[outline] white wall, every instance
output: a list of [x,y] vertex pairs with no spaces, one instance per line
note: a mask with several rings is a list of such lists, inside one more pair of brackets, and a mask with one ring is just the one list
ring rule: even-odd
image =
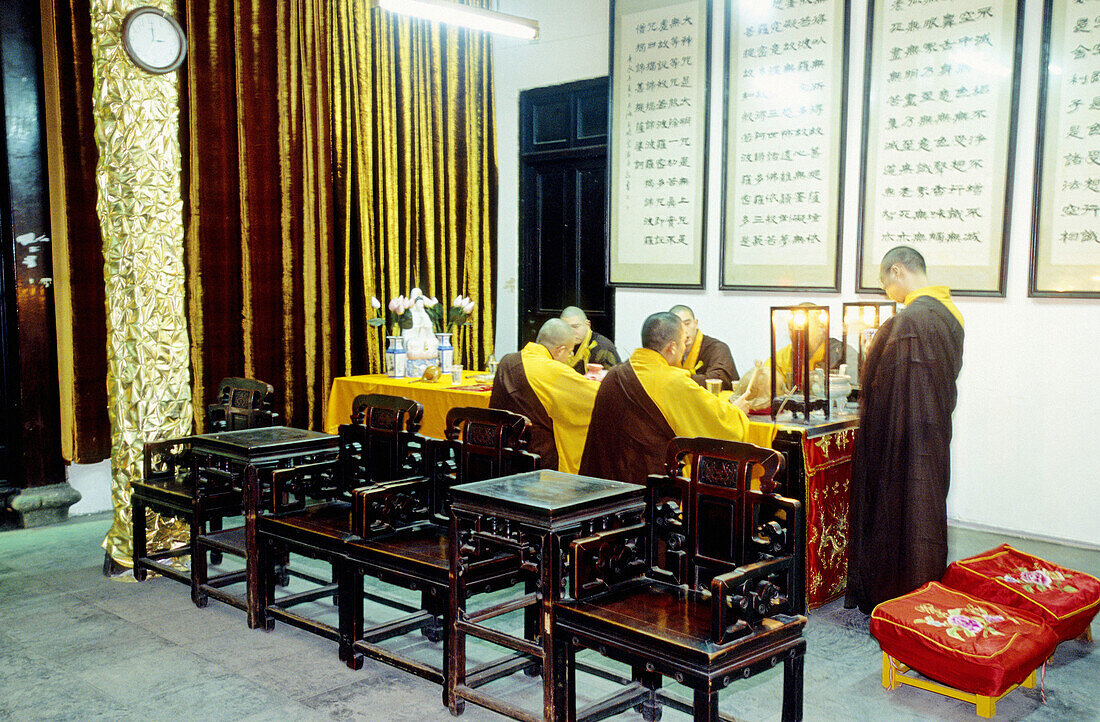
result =
[[[1026,0],[1020,107],[1006,298],[956,298],[966,321],[966,340],[952,450],[953,470],[948,512],[952,522],[1100,546],[1100,472],[1090,444],[1097,443],[1091,422],[1092,386],[1100,375],[1094,348],[1100,339],[1100,301],[1033,299],[1027,297],[1042,2]],[[608,1],[554,0],[500,0],[501,11],[535,18],[541,23],[538,42],[494,40],[500,178],[497,355],[514,350],[517,344],[518,210],[518,91],[607,74]],[[859,158],[866,0],[852,0],[847,145],[841,293],[811,296],[718,291],[721,168],[716,161],[710,165],[706,290],[699,291],[617,290],[616,343],[627,352],[637,346],[642,319],[679,301],[693,306],[705,332],[729,342],[740,369],[750,367],[753,358],[768,354],[767,307],[809,300],[830,305],[838,318],[842,301],[854,300]],[[722,82],[712,83],[711,148],[721,149]],[[715,2],[714,68],[722,68],[721,2]]]

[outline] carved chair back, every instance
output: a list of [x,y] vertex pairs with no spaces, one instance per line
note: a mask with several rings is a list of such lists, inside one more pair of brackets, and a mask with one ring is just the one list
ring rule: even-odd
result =
[[363,394],[356,397],[352,406],[351,423],[340,427],[342,457],[342,463],[349,465],[344,469],[345,476],[377,482],[383,482],[423,474],[425,437],[419,435],[423,417],[423,406],[418,402],[403,397],[379,394]]
[[338,432],[340,438],[339,453],[336,461],[299,465],[293,468],[273,471],[271,475],[275,512],[293,511],[303,508],[307,498],[317,501],[350,498],[354,490],[400,479],[425,478],[427,438],[418,434],[424,407],[418,402],[401,397],[377,394],[365,394],[357,397],[352,405],[351,423],[340,425]]
[[464,407],[448,411],[445,440],[430,440],[430,479],[402,479],[356,490],[353,511],[353,531],[364,538],[374,537],[429,523],[447,526],[448,520],[446,514],[447,493],[451,485],[472,482],[536,469],[539,457],[524,450],[530,424],[524,416],[501,410]]
[[[647,482],[646,524],[602,533],[573,542],[573,595],[579,599],[610,590],[643,575],[688,590],[691,598],[702,599],[718,594],[733,595],[727,587],[731,578],[754,589],[737,589],[741,592],[765,592],[770,601],[765,612],[801,613],[804,607],[804,584],[799,552],[801,548],[801,505],[772,492],[782,459],[778,452],[744,443],[702,438],[675,438],[668,444],[666,474],[650,476]],[[754,470],[758,470],[759,489],[752,489]],[[746,577],[737,573],[746,569],[759,570]],[[754,588],[766,581],[768,590]]]
[[190,466],[190,455],[191,443],[189,437],[178,438],[146,443],[143,448],[143,467],[142,482],[147,483],[162,483],[179,480],[179,476],[185,476]]
[[[680,438],[672,439],[667,448],[665,474],[651,476],[647,483],[648,502],[654,522],[650,525],[652,564],[655,573],[676,584],[704,590],[713,577],[761,559],[764,554],[778,555],[794,541],[783,524],[771,525],[767,522],[786,518],[774,492],[778,486],[775,477],[781,468],[782,456],[776,451],[744,443],[704,438]],[[752,488],[754,475],[758,481],[758,491]]]
[[208,432],[217,432],[274,426],[280,416],[269,408],[275,390],[271,385],[259,380],[234,377],[227,377],[220,382],[216,401],[207,406],[207,422]]
[[436,444],[435,470],[436,474],[436,498],[432,504],[437,513],[445,515],[445,503],[448,489],[453,485],[475,482],[535,470],[539,463],[539,456],[526,450],[531,424],[525,416],[504,410],[472,407],[459,407],[448,410],[445,434],[445,440]]

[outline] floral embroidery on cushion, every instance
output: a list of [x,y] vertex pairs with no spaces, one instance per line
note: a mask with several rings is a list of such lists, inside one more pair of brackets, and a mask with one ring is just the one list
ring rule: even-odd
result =
[[[951,609],[945,611],[928,602],[916,607],[916,611],[925,613],[926,617],[913,620],[913,624],[925,624],[929,626],[943,628],[948,636],[960,641],[980,636],[984,639],[993,636],[1004,636],[1003,632],[998,631],[993,625],[1006,620],[1005,616],[990,614],[982,608],[972,604],[963,607]],[[1010,618],[1011,623],[1017,621]]]
[[1037,569],[1031,570],[1024,567],[1017,567],[1018,577],[1009,574],[1003,575],[999,579],[1014,584],[1021,585],[1024,591],[1030,593],[1044,593],[1052,590],[1067,593],[1078,593],[1078,589],[1068,582],[1066,575],[1056,570]]

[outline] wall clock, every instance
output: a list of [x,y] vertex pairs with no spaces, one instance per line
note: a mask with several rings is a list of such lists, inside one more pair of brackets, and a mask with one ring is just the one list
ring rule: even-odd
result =
[[186,39],[182,28],[174,17],[162,9],[144,5],[129,12],[123,21],[122,34],[124,48],[135,64],[150,73],[161,74],[176,70],[185,60],[187,48]]

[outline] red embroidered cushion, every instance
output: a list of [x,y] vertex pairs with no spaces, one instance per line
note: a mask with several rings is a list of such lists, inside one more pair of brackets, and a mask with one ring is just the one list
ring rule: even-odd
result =
[[1018,550],[1005,543],[987,552],[952,563],[948,568],[942,580],[945,585],[981,598],[1018,608],[1039,616],[1054,630],[1061,640],[1074,638],[1084,631],[1100,609],[1100,580],[1090,575],[1066,568]]
[[983,600],[931,581],[915,591],[879,605],[871,612],[870,631],[885,652],[925,676],[965,692],[998,697],[1013,685],[1021,682],[1050,656],[1059,642],[1053,631],[1041,620],[1025,612]]

